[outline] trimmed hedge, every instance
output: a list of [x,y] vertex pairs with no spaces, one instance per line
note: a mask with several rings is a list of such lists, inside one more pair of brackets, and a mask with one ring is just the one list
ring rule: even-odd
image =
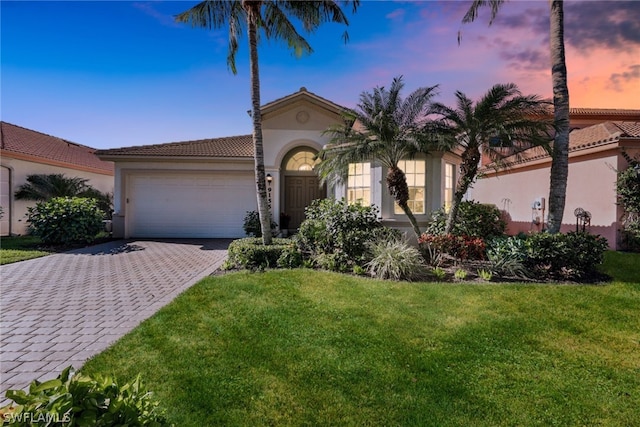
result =
[[[453,227],[452,234],[463,236],[479,237],[485,240],[504,234],[506,227],[506,223],[502,218],[501,212],[494,204],[483,204],[473,201],[464,201],[460,203],[456,222]],[[448,213],[442,208],[431,214],[430,222],[424,233],[434,235],[444,234]]]
[[288,254],[291,250],[295,250],[295,245],[293,241],[289,239],[279,238],[274,238],[271,245],[265,246],[261,238],[254,238],[251,237],[235,240],[229,245],[228,252],[228,265],[235,268],[254,270],[258,269],[275,268],[279,266],[278,261],[284,254]]

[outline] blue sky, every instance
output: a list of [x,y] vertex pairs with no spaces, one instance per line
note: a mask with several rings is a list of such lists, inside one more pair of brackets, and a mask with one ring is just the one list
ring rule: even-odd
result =
[[[172,17],[198,3],[193,1],[64,1],[1,1],[1,120],[100,149],[251,133],[251,122],[246,113],[250,106],[246,41],[244,37],[237,59],[238,75],[233,75],[226,66],[227,33],[196,29],[174,22]],[[470,2],[456,1],[363,1],[356,15],[348,13],[350,42],[345,45],[340,38],[344,28],[331,23],[307,38],[316,52],[298,59],[280,43],[262,43],[259,52],[263,103],[285,96],[302,87],[344,106],[354,107],[361,92],[379,85],[388,85],[395,76],[404,75],[407,93],[420,86],[440,85],[438,101],[451,104],[457,89],[476,99],[495,83],[515,82],[523,92],[551,96],[548,48],[548,0],[507,2],[493,26],[489,27],[486,12],[473,24],[461,26],[460,21]],[[565,7],[567,54],[571,103],[573,107],[640,108],[640,2],[568,1]],[[462,43],[458,46],[457,33],[462,30]]]

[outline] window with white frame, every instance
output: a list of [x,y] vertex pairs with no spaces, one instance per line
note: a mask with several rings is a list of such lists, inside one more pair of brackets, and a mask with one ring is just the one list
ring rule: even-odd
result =
[[347,202],[351,204],[359,203],[366,207],[371,204],[370,198],[371,192],[371,168],[370,163],[350,163],[348,171],[347,194]]
[[[409,191],[409,199],[407,204],[414,214],[422,214],[426,213],[425,200],[425,179],[426,175],[425,170],[425,160],[404,160],[399,162],[398,161],[398,166],[405,174]],[[404,212],[396,202],[394,205],[394,214],[403,214]]]
[[455,165],[450,163],[446,163],[445,166],[444,196],[444,208],[446,212],[449,212],[453,200],[454,186],[454,181]]

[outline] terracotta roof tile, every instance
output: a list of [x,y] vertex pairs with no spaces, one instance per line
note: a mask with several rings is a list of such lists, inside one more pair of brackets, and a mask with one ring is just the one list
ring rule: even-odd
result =
[[590,115],[594,115],[598,116],[603,115],[621,115],[619,116],[635,115],[640,116],[640,110],[636,109],[614,109],[592,108],[570,108],[570,114]]
[[119,156],[171,157],[187,157],[234,158],[253,157],[253,144],[252,135],[242,135],[236,136],[189,141],[128,147],[103,150],[99,150],[95,153],[100,157]]
[[[620,138],[629,138],[640,139],[640,122],[619,122],[606,122],[575,130],[570,133],[569,153],[617,142]],[[536,147],[523,151],[517,156],[510,156],[502,160],[505,165],[511,165],[524,163],[549,157],[548,153],[540,147]]]
[[100,160],[95,154],[95,149],[42,133],[28,129],[2,121],[0,125],[0,146],[3,155],[9,156],[14,155],[22,157],[26,160],[41,161],[45,163],[55,163],[72,168],[88,169],[103,173],[113,174],[114,168],[113,163]]

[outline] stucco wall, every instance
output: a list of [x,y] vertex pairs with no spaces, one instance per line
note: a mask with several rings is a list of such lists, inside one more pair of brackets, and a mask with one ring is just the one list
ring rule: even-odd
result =
[[[45,164],[26,161],[3,156],[1,162],[2,166],[8,167],[11,171],[10,192],[13,195],[21,185],[27,183],[27,176],[35,174],[58,174],[62,173],[69,177],[81,177],[89,180],[88,184],[102,192],[109,193],[113,193],[114,189],[114,176],[83,171]],[[2,235],[21,235],[26,233],[27,229],[26,219],[27,207],[34,206],[35,202],[30,201],[16,200],[12,198],[10,225],[10,230],[2,229]],[[8,215],[7,209],[5,209],[4,216]]]
[[[616,248],[616,240],[618,221],[620,214],[616,201],[615,187],[616,175],[620,159],[617,150],[610,150],[605,152],[595,153],[571,158],[567,185],[565,209],[563,219],[562,231],[576,230],[574,210],[579,207],[592,213],[590,232],[599,234],[608,239],[611,248]],[[548,199],[550,172],[550,163],[509,170],[497,176],[480,179],[476,182],[469,194],[470,198],[483,203],[492,203],[505,212],[509,221],[507,233],[514,234],[520,232],[539,231],[543,228],[542,219],[546,225],[548,213]],[[532,210],[532,204],[536,198],[545,198],[544,210]],[[540,223],[536,223],[536,218],[540,218]]]

